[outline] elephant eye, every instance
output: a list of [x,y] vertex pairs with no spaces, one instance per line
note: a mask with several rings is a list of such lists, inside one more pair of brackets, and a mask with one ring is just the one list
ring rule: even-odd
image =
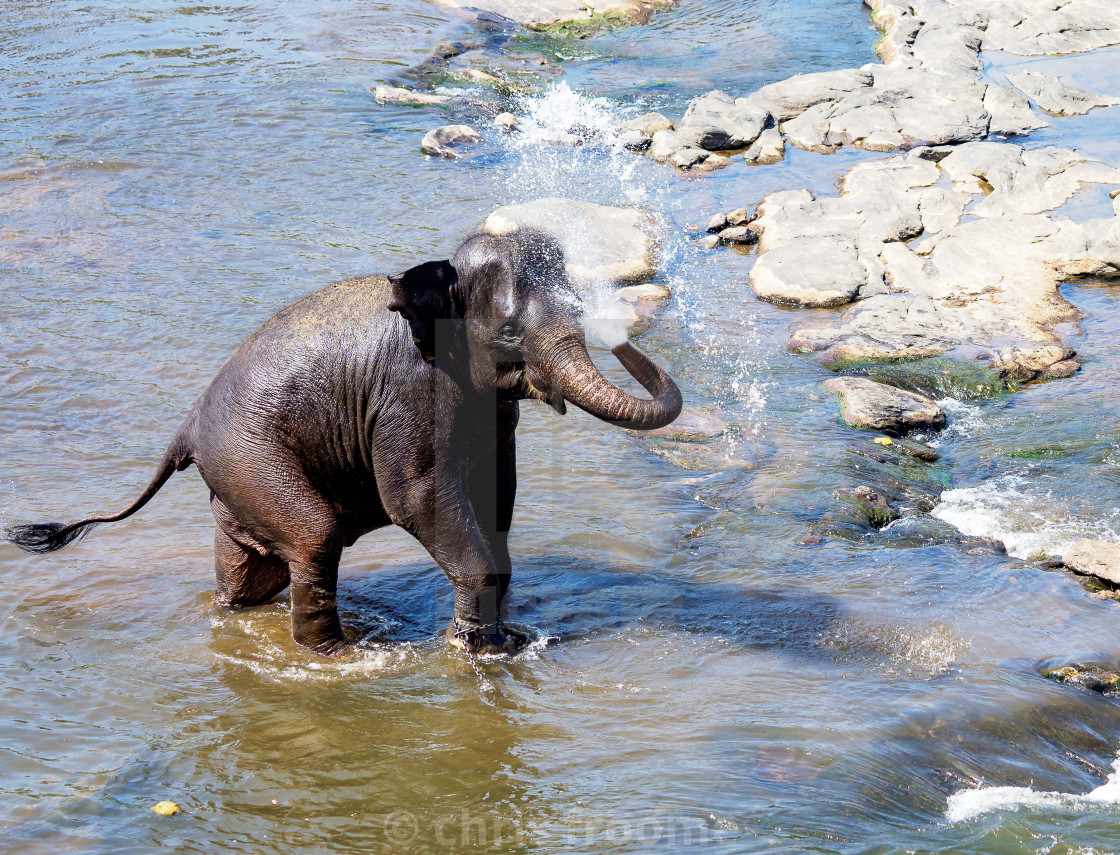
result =
[[515,323],[507,322],[500,327],[498,332],[501,337],[508,338],[517,338],[519,334],[519,331]]

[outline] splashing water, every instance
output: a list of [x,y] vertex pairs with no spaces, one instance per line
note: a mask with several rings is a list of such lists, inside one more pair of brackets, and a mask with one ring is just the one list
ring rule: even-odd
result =
[[1037,791],[1030,787],[1001,786],[997,787],[980,787],[955,793],[949,797],[945,814],[947,820],[952,823],[965,821],[990,811],[1014,809],[1025,807],[1054,808],[1072,811],[1097,810],[1103,805],[1120,805],[1120,757],[1113,762],[1112,771],[1102,785],[1085,794],[1077,794],[1047,791]]
[[1094,519],[1097,515],[1081,512],[1068,497],[1055,496],[1051,491],[1041,490],[1020,476],[1007,476],[978,486],[947,490],[942,493],[942,501],[932,512],[932,516],[951,524],[966,535],[994,538],[1003,542],[1009,554],[1022,559],[1038,559],[1063,554],[1076,538],[1085,537],[1120,542],[1120,510],[1114,509],[1108,517]]

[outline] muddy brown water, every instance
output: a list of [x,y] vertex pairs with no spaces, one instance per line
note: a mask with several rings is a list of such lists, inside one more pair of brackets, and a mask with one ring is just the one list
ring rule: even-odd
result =
[[[1118,538],[1120,292],[1105,282],[1067,287],[1086,319],[1066,331],[1087,360],[1079,375],[990,400],[957,403],[927,475],[961,524],[1016,545],[1020,557],[966,552],[951,525],[924,515],[880,533],[843,528],[813,547],[801,541],[836,506],[832,491],[876,477],[819,385],[827,371],[782,349],[790,326],[807,315],[755,302],[745,284],[750,254],[696,252],[688,228],[777,189],[833,190],[836,176],[869,153],[791,154],[784,164],[690,180],[603,146],[572,151],[489,136],[478,155],[454,163],[421,156],[419,135],[449,118],[438,110],[376,106],[369,86],[404,81],[440,40],[465,39],[548,59],[568,88],[542,89],[511,106],[541,126],[605,123],[654,107],[677,116],[692,95],[716,86],[738,94],[793,73],[871,62],[875,34],[856,0],[727,3],[695,0],[638,27],[566,44],[494,30],[425,3],[232,5],[8,3],[0,30],[0,315],[3,319],[0,509],[5,523],[68,518],[119,507],[137,493],[190,404],[238,342],[279,307],[335,279],[445,257],[494,206],[553,193],[656,210],[671,227],[660,275],[675,297],[641,344],[679,376],[689,405],[730,429],[705,444],[632,437],[580,414],[524,407],[510,617],[538,640],[517,659],[483,662],[484,683],[440,637],[451,612],[450,587],[423,550],[398,530],[370,535],[345,555],[340,588],[344,622],[362,641],[362,657],[336,664],[294,648],[284,601],[234,614],[214,607],[207,493],[193,470],[178,475],[142,513],[46,559],[0,547],[0,846],[10,852],[708,851],[712,852],[1101,851],[1120,846],[1115,805],[1061,796],[1031,806],[1016,798],[962,822],[945,816],[950,795],[982,784],[1084,794],[1104,782],[1120,744],[1120,712],[1113,701],[1041,678],[1040,662],[1118,659],[1118,605],[1021,559],[1085,533]],[[1037,137],[1109,156],[1117,109],[1065,121]],[[1061,61],[1098,88],[1116,52]],[[1101,215],[1096,197],[1071,202],[1070,217]],[[163,819],[148,810],[159,799],[178,801],[184,813]],[[484,108],[467,105],[449,113],[485,128]]]

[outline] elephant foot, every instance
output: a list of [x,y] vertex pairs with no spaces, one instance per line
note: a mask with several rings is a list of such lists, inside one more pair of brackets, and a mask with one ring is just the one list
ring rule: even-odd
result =
[[329,638],[315,643],[307,643],[297,639],[297,646],[319,655],[334,658],[344,658],[357,654],[358,650],[357,646],[344,638]]
[[524,646],[524,641],[519,634],[505,632],[500,625],[487,628],[475,627],[466,627],[453,620],[446,630],[446,638],[451,645],[467,652],[472,655],[491,655],[514,654]]

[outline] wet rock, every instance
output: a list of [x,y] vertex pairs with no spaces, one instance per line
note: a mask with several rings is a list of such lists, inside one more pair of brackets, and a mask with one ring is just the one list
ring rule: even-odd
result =
[[785,80],[764,86],[743,100],[766,110],[779,122],[798,116],[808,108],[824,102],[831,102],[854,90],[872,85],[872,73],[863,69],[844,69],[836,71],[796,75]]
[[676,130],[679,139],[685,144],[709,151],[743,148],[749,145],[759,136],[769,119],[769,113],[763,108],[745,102],[739,103],[727,94],[717,90],[708,93],[693,100]]
[[710,250],[718,248],[721,244],[718,234],[710,234],[698,240],[699,245],[705,249]]
[[1066,567],[1076,572],[1101,578],[1116,585],[1120,585],[1120,544],[1082,538],[1077,540],[1067,549],[1062,559]]
[[1044,111],[1060,116],[1083,115],[1093,108],[1114,105],[1120,103],[1120,99],[1069,86],[1058,79],[1036,72],[1024,71],[1017,74],[1008,75],[1008,79],[1014,86],[1027,95]]
[[385,104],[432,105],[444,104],[454,99],[447,96],[384,85],[379,85],[374,90],[374,96],[378,103]]
[[756,243],[758,239],[757,234],[747,226],[735,226],[721,230],[718,236],[721,242],[727,244],[738,244],[743,245]]
[[553,197],[500,208],[490,215],[478,229],[479,233],[504,234],[522,226],[537,228],[555,235],[565,249],[569,272],[575,281],[584,284],[596,282],[635,283],[652,278],[655,268],[656,255],[664,229],[652,216],[643,211]]
[[704,162],[709,156],[709,152],[702,149],[690,146],[686,146],[677,150],[669,158],[670,163],[680,169],[687,170]]
[[656,9],[674,6],[678,0],[599,0],[549,0],[545,2],[527,2],[523,0],[436,0],[441,5],[458,9],[487,12],[535,29],[549,30],[556,29],[563,34],[578,35],[585,29],[591,31],[621,24],[645,23]]
[[1044,666],[1041,670],[1042,676],[1063,683],[1079,686],[1094,692],[1102,694],[1112,694],[1120,690],[1120,674],[1115,669],[1099,664],[1076,664],[1061,666]]
[[712,216],[708,221],[706,225],[706,231],[710,233],[717,233],[723,230],[729,226],[727,215],[720,213]]
[[495,117],[494,122],[497,126],[507,131],[511,131],[515,129],[517,125],[517,117],[513,114],[508,112],[504,112],[499,114]]
[[421,143],[421,149],[424,153],[435,156],[450,157],[458,157],[460,148],[482,142],[482,137],[472,128],[466,125],[453,125],[440,127],[426,133]]
[[623,133],[630,132],[635,132],[651,138],[658,130],[674,130],[674,124],[662,114],[655,112],[650,112],[625,122],[619,126],[619,131]]
[[622,321],[625,325],[629,334],[639,334],[649,328],[658,310],[671,296],[672,292],[667,286],[648,283],[625,287],[615,290],[611,296],[611,305],[606,310],[609,315]]
[[898,435],[914,429],[942,428],[946,422],[945,412],[935,402],[924,396],[898,389],[863,378],[851,377],[837,377],[824,382],[824,388],[840,396],[841,419],[851,427],[878,430],[891,435]]
[[785,145],[782,137],[777,128],[770,128],[763,131],[760,135],[744,154],[745,161],[750,164],[761,165],[771,164],[782,161],[785,155]]
[[618,141],[622,146],[628,150],[636,152],[643,152],[651,148],[652,138],[635,131],[630,131],[619,134]]
[[673,130],[659,130],[653,134],[649,151],[649,156],[657,161],[668,162],[672,156],[685,147],[685,144]]
[[851,489],[840,489],[836,491],[837,498],[852,505],[859,511],[865,515],[869,524],[875,528],[881,529],[900,517],[900,513],[888,500],[883,494],[867,486],[859,486]]
[[695,168],[700,172],[709,172],[727,167],[731,164],[732,160],[730,157],[716,153],[709,153]]

